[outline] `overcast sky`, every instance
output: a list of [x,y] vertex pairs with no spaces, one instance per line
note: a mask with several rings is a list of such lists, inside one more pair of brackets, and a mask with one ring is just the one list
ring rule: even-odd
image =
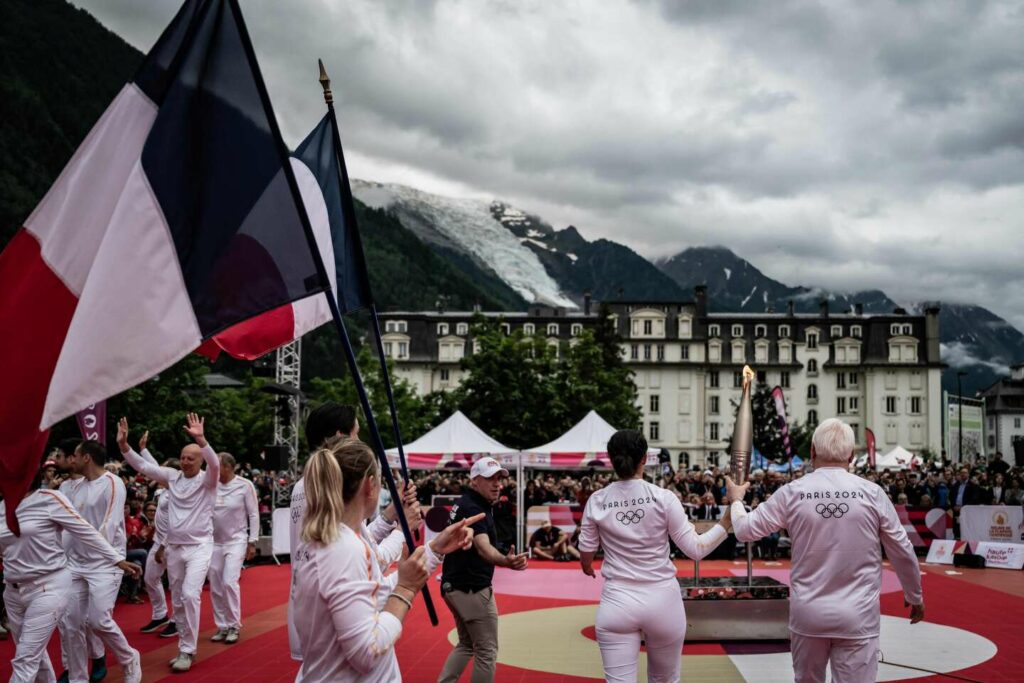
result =
[[[574,223],[589,240],[607,236],[655,259],[690,246],[725,244],[776,280],[846,290],[880,287],[899,302],[939,298],[981,304],[1024,327],[1024,4],[977,1],[735,2],[729,0],[557,2],[528,0],[242,0],[242,6],[286,141],[296,144],[324,112],[315,63],[322,56],[332,77],[350,172],[355,178],[402,183],[440,194],[504,199],[561,227]],[[129,42],[146,52],[179,6],[181,0],[75,0]]]

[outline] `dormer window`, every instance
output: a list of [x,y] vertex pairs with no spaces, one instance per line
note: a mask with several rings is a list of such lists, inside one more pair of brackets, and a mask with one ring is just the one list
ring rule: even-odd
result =
[[732,337],[739,337],[743,336],[743,326],[740,324],[736,324],[732,326]]
[[576,337],[582,334],[583,328],[582,324],[576,323],[571,325],[571,336]]
[[833,339],[842,337],[842,327],[839,325],[832,325],[830,332],[831,336]]
[[862,338],[862,327],[859,325],[852,325],[850,331],[850,335],[855,338],[859,339]]
[[449,333],[449,327],[448,323],[439,323],[437,326],[437,334],[440,338],[442,336],[447,336]]
[[500,327],[503,333],[503,334],[507,336],[511,334],[511,328],[509,323],[501,323]]
[[767,326],[762,324],[755,325],[755,336],[759,338],[763,338],[767,336]]
[[709,337],[720,337],[720,326],[716,324],[712,324],[714,325],[709,325],[708,329],[708,333]]
[[524,335],[529,336],[533,336],[535,333],[535,325],[532,323],[526,323],[523,327],[523,331]]
[[780,325],[778,329],[778,333],[780,338],[789,338],[791,333],[789,325]]
[[547,336],[557,336],[559,333],[559,325],[556,323],[549,323],[547,326]]
[[808,349],[817,349],[818,345],[818,335],[816,332],[807,334],[807,343],[806,345]]

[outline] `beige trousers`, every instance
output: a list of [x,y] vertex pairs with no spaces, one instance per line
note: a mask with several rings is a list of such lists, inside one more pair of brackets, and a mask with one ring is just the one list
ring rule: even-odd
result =
[[474,660],[471,683],[493,683],[495,676],[497,645],[498,614],[492,587],[475,593],[471,593],[455,590],[445,594],[444,599],[454,617],[459,637],[459,641],[447,659],[437,683],[456,683],[471,658]]

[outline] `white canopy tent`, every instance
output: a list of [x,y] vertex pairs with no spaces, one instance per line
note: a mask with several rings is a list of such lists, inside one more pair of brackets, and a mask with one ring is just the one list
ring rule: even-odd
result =
[[[428,469],[448,467],[471,467],[475,455],[491,455],[504,464],[514,464],[517,459],[515,455],[518,451],[502,444],[489,436],[460,411],[456,411],[450,417],[433,429],[412,442],[405,444],[404,449],[408,465],[411,469]],[[393,468],[399,466],[398,448],[392,448],[387,451],[388,459]]]
[[[898,445],[887,453],[876,455],[875,469],[879,471],[887,469],[892,470],[905,470],[922,465],[923,461],[920,457],[913,454],[902,447]],[[855,459],[855,465],[859,467],[867,466],[868,460],[868,454],[863,454]]]
[[[591,410],[584,418],[562,435],[551,442],[534,448],[524,450],[522,456],[524,466],[549,469],[573,469],[593,467],[611,467],[607,452],[607,442],[617,430],[600,416],[596,411]],[[657,465],[659,449],[649,448],[647,465]]]

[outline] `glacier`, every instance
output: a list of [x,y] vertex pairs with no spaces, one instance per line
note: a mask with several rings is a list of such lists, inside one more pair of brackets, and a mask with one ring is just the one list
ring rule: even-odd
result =
[[395,215],[404,225],[423,239],[456,247],[496,273],[500,278],[527,301],[568,308],[578,308],[577,304],[562,291],[557,283],[547,272],[537,255],[491,214],[491,201],[442,197],[400,185],[354,180],[352,184],[353,193],[361,201],[371,207],[386,210]]

